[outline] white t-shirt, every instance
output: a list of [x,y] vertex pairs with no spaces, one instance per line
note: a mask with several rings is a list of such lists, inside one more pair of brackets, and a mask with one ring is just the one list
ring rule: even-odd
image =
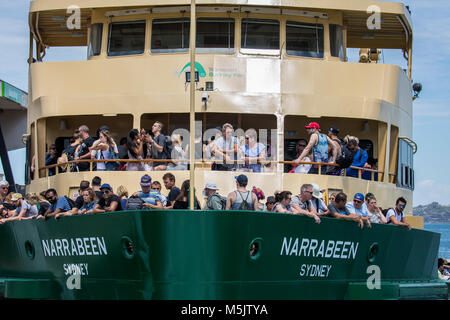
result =
[[[297,166],[296,166],[294,170],[295,173],[304,173],[304,174],[308,173],[312,165],[310,164],[301,164]],[[309,157],[305,157],[303,161],[306,162],[311,162],[310,158]]]
[[386,215],[387,223],[392,223],[390,219],[393,215],[395,217],[398,222],[402,222],[403,218],[403,213],[396,213],[398,212],[394,209],[396,208],[391,208],[387,213]]

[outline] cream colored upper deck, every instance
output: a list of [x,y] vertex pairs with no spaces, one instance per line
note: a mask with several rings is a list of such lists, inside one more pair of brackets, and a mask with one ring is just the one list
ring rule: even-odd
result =
[[[244,128],[278,129],[276,159],[283,160],[286,132],[298,130],[294,138],[305,138],[304,124],[317,120],[324,129],[334,124],[342,128],[341,135],[351,134],[373,142],[374,155],[379,159],[379,169],[385,173],[380,178],[382,182],[355,181],[355,178],[285,174],[279,164],[275,173],[250,174],[252,183],[261,187],[269,194],[276,190],[288,189],[296,193],[301,182],[315,182],[330,189],[341,189],[349,193],[371,191],[379,196],[384,207],[389,206],[393,198],[402,195],[411,200],[412,191],[397,188],[394,183],[397,172],[398,142],[400,137],[412,138],[412,98],[410,77],[398,65],[349,63],[330,55],[328,23],[343,25],[346,31],[345,48],[379,48],[402,49],[409,60],[409,74],[411,74],[412,30],[410,14],[403,4],[377,1],[343,0],[325,0],[321,1],[196,1],[198,6],[229,7],[251,6],[286,9],[307,10],[327,13],[328,19],[322,22],[325,28],[324,59],[289,56],[281,44],[280,55],[248,54],[240,50],[240,25],[236,22],[234,51],[228,54],[198,53],[196,58],[208,71],[198,86],[212,80],[218,90],[208,92],[209,100],[207,112],[199,102],[195,109],[207,127],[213,122],[233,120]],[[146,127],[155,119],[181,124],[189,111],[189,92],[183,79],[178,73],[189,60],[187,52],[156,54],[151,53],[148,35],[144,54],[125,56],[107,56],[108,28],[104,28],[100,54],[85,61],[30,63],[30,101],[28,122],[32,139],[32,154],[36,154],[37,168],[43,167],[46,148],[59,136],[69,136],[78,125],[85,124],[92,128],[108,122],[119,137],[132,128]],[[38,61],[46,46],[86,46],[88,42],[88,30],[91,23],[105,23],[143,19],[148,22],[155,17],[180,17],[180,13],[158,15],[152,14],[109,18],[104,16],[107,11],[160,6],[186,6],[191,1],[119,1],[103,0],[95,1],[35,0],[30,4],[30,31],[37,45]],[[90,180],[96,173],[67,173],[47,178],[42,172],[32,182],[33,189],[38,190],[48,186],[73,187],[82,179]],[[233,187],[233,173],[198,171],[197,190],[201,190],[202,184],[213,176],[224,193]],[[57,17],[68,17],[67,9],[71,4],[81,8],[81,30],[68,30]],[[126,174],[129,191],[138,188],[139,173],[114,173],[108,172],[103,175],[115,186],[123,181],[122,174]],[[372,5],[379,6],[383,24],[381,30],[367,30],[366,21],[370,15],[366,10]],[[237,11],[230,15],[238,21],[243,17],[261,17],[285,21],[292,17],[279,14],[250,14]],[[209,71],[218,69],[235,69],[239,75],[231,80]],[[296,16],[296,20],[313,23],[316,19]],[[187,172],[178,172],[178,181],[187,177]],[[196,101],[201,101],[202,91],[196,91]],[[151,23],[147,23],[146,35],[150,34]],[[216,16],[211,13],[201,13],[196,16]],[[60,124],[63,119],[68,126],[62,130]],[[279,43],[286,37],[282,30]],[[152,177],[161,178],[159,174],[153,172]],[[106,115],[117,115],[113,119]]]

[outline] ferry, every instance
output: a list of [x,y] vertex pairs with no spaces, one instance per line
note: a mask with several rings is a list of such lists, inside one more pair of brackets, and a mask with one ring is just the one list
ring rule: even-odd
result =
[[[82,180],[91,181],[96,175],[114,188],[125,186],[131,193],[140,189],[139,181],[146,172],[156,182],[167,172],[174,174],[178,186],[189,178],[199,199],[206,182],[214,182],[224,196],[235,189],[238,171],[211,171],[213,161],[205,156],[194,157],[194,147],[189,150],[189,170],[171,171],[94,171],[96,160],[88,160],[89,171],[61,170],[63,164],[45,166],[45,157],[50,145],[55,144],[59,153],[66,148],[74,131],[82,125],[89,126],[91,137],[102,124],[108,126],[116,142],[127,136],[130,129],[150,128],[156,120],[163,123],[168,136],[174,131],[185,132],[183,145],[192,145],[199,131],[205,144],[225,122],[232,124],[237,138],[254,129],[268,150],[263,172],[245,172],[250,186],[258,186],[267,196],[283,189],[298,195],[302,184],[315,183],[327,194],[344,191],[351,200],[355,193],[374,193],[381,208],[393,207],[397,198],[406,198],[405,218],[414,228],[377,224],[361,229],[355,222],[322,217],[320,225],[307,216],[250,211],[146,210],[67,216],[59,219],[16,221],[0,225],[0,295],[6,298],[35,299],[274,299],[448,299],[447,283],[438,279],[437,263],[440,234],[423,230],[423,219],[412,216],[414,181],[413,102],[418,85],[413,86],[413,31],[411,13],[404,4],[384,1],[238,0],[155,0],[87,1],[34,0],[29,3],[29,93],[26,144],[27,152],[26,191],[38,193],[53,187],[61,195],[73,196]],[[319,123],[323,133],[332,126],[340,128],[339,136],[355,135],[370,157],[378,159],[378,170],[356,167],[357,177],[326,175],[328,163],[309,163],[318,166],[318,174],[289,173],[289,169],[296,157],[295,143],[301,138],[310,140],[304,127],[312,122]],[[86,47],[86,61],[46,62],[46,54],[56,47]],[[382,62],[382,50],[395,49],[405,60],[407,68]],[[350,50],[358,50],[360,61],[348,62]]]

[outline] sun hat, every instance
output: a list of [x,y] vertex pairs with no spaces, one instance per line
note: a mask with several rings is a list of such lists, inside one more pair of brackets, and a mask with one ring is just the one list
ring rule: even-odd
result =
[[254,186],[252,189],[252,192],[256,195],[258,200],[262,200],[265,199],[264,193],[263,193],[262,189],[258,188]]
[[13,201],[17,201],[22,198],[23,198],[22,194],[18,193],[13,193],[11,197],[12,202]]
[[313,196],[316,198],[321,199],[323,198],[323,194],[320,189],[320,187],[316,184],[314,183],[312,184],[313,188]]
[[208,184],[207,182],[204,189],[219,190],[219,188],[217,188],[216,184],[212,182],[208,182]]

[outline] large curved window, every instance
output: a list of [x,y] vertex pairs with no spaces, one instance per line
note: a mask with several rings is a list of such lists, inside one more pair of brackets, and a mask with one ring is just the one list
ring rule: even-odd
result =
[[260,50],[267,50],[267,53],[279,53],[280,39],[280,23],[278,20],[258,19],[242,19],[241,30],[241,47],[244,52],[250,52],[255,49]]
[[108,56],[130,55],[135,54],[143,54],[145,47],[145,35],[146,21],[128,21],[126,22],[115,22],[110,24],[109,35],[108,52]]
[[234,32],[235,26],[234,19],[206,18],[200,18],[197,20],[196,41],[196,51],[201,52],[233,52],[234,48]]
[[292,55],[319,58],[324,58],[324,27],[320,24],[311,24],[292,21],[287,21],[286,26],[286,46],[287,54]]
[[180,18],[178,19],[154,19],[152,23],[151,53],[183,52],[187,52],[189,49],[190,25],[189,19],[185,18]]

